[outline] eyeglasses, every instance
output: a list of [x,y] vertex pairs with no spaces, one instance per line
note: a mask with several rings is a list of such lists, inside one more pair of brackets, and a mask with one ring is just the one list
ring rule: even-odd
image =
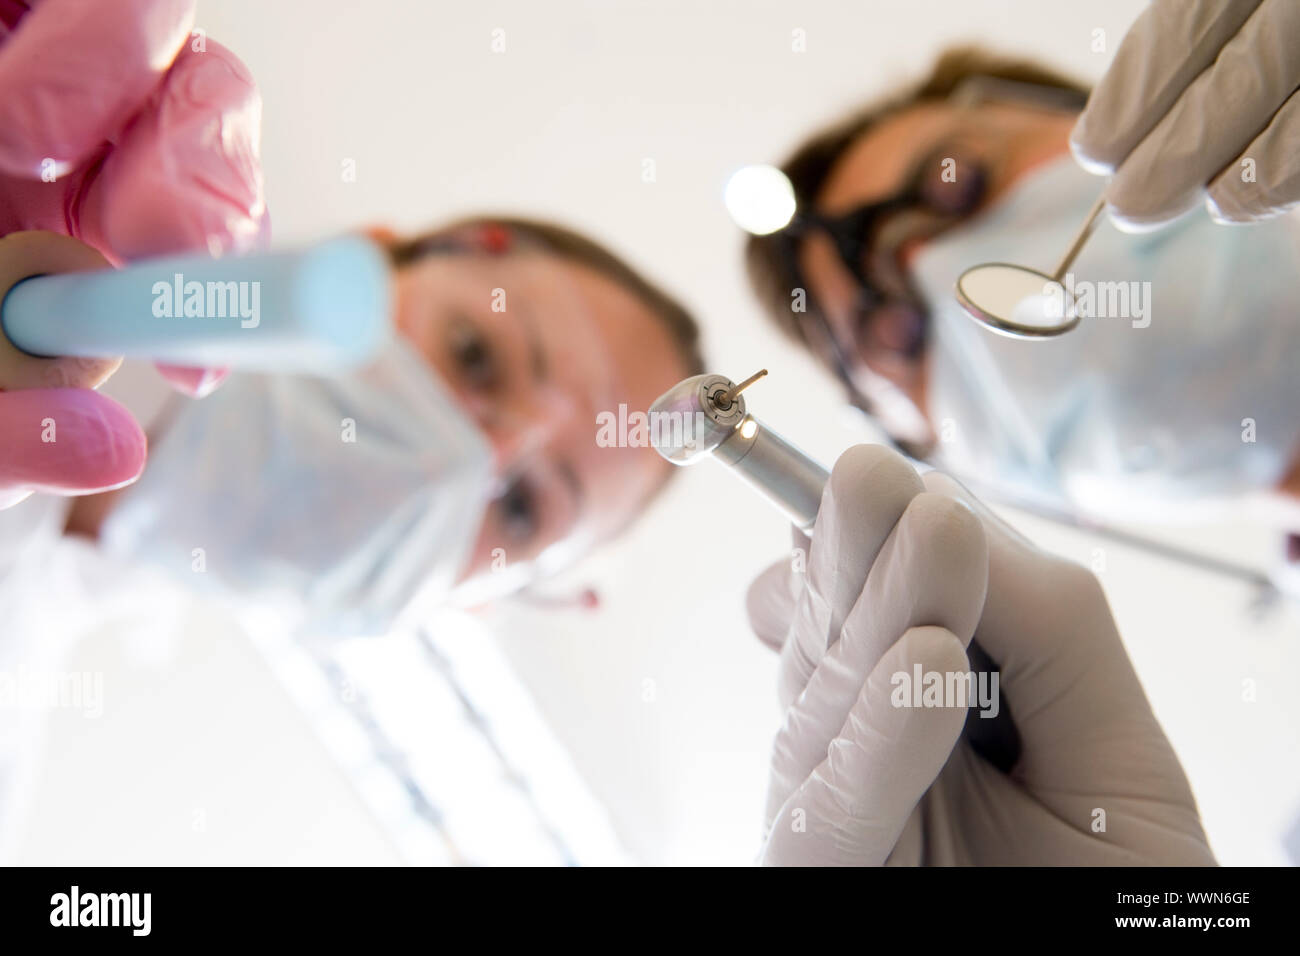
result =
[[[846,387],[851,403],[871,415],[871,404],[855,380],[854,370],[866,365],[877,368],[915,364],[923,354],[929,326],[929,314],[906,269],[906,256],[918,245],[971,218],[986,201],[992,169],[987,158],[958,136],[938,145],[911,169],[903,185],[894,195],[831,217],[802,207],[787,226],[772,236],[790,287],[804,290],[807,309],[794,313],[804,340],[823,358]],[[950,104],[967,107],[998,100],[1049,112],[1080,110],[1087,96],[1082,91],[974,75],[963,82],[949,97]],[[816,301],[798,260],[803,240],[817,234],[827,236],[855,285],[855,299],[845,312],[832,318]]]
[[[829,237],[840,260],[855,281],[856,297],[845,319],[850,336],[836,333],[825,310],[815,305],[802,314],[803,323],[821,326],[816,329],[804,328],[806,337],[820,339],[828,347],[840,378],[851,379],[850,369],[864,360],[871,363],[893,359],[916,360],[924,349],[928,319],[926,308],[907,272],[904,257],[915,245],[939,234],[968,217],[984,202],[988,179],[986,164],[970,152],[955,145],[934,150],[915,166],[899,191],[884,200],[866,203],[841,215],[829,216],[811,210],[800,214],[782,231],[790,275],[802,278],[797,258],[801,241],[816,232]],[[798,284],[807,291],[807,282]]]

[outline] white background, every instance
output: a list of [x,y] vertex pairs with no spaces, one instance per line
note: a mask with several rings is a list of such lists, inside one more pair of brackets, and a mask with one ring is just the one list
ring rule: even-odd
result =
[[[889,85],[921,73],[943,45],[968,40],[1033,55],[1089,80],[1098,77],[1141,2],[982,2],[413,2],[204,0],[197,23],[244,58],[265,94],[265,171],[277,243],[314,239],[374,222],[415,230],[472,210],[528,212],[571,222],[606,240],[684,298],[701,315],[716,370],[738,377],[764,365],[772,373],[750,400],[773,425],[827,460],[858,437],[822,374],[768,330],[743,280],[739,236],[719,198],[728,173],[744,163],[778,160],[806,134]],[[498,639],[634,855],[649,862],[746,862],[756,850],[768,739],[776,726],[772,662],[747,633],[741,602],[749,578],[785,553],[788,537],[780,519],[710,463],[689,471],[628,537],[562,583],[598,586],[605,604],[599,613],[512,611],[500,617]],[[111,634],[80,648],[81,667],[102,669],[120,701],[98,722],[57,714],[22,857],[32,862],[384,862],[398,858],[252,651],[220,620],[190,619],[170,659],[145,667]],[[1284,615],[1253,624],[1244,588],[1108,545],[1104,583],[1149,695],[1187,767],[1215,848],[1224,862],[1285,863],[1280,840],[1300,812],[1297,621]],[[1274,536],[1243,522],[1181,532],[1206,550],[1259,555],[1274,546]],[[1097,541],[1019,520],[1029,533],[1085,562]],[[209,807],[209,829],[196,836],[190,818],[195,807]],[[1241,703],[1241,681],[1258,680],[1259,702]],[[491,53],[491,31],[505,29],[506,53]],[[795,28],[806,30],[807,53],[790,51]],[[357,182],[341,181],[346,159],[356,160]],[[642,182],[644,159],[655,161],[657,182]],[[1091,52],[1097,28],[1105,31],[1106,53]]]

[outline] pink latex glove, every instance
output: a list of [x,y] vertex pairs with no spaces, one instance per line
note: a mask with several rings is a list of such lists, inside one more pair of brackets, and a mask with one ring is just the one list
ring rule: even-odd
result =
[[[194,0],[46,0],[38,4],[0,0],[0,234],[37,228],[67,234],[94,246],[114,263],[185,250],[206,250],[215,256],[264,244],[270,233],[259,158],[261,101],[249,73],[236,57],[212,40],[193,38]],[[117,487],[137,479],[146,461],[146,438],[123,406],[89,389],[62,388],[0,392],[0,509],[38,491],[73,495]],[[201,397],[217,385],[225,371],[159,366],[164,375],[185,393]],[[45,418],[57,422],[56,442],[42,441]]]

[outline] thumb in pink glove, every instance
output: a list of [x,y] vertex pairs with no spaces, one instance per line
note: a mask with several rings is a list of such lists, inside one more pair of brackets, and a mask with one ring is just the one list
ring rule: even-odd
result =
[[[49,0],[32,9],[11,1],[0,6],[0,234],[38,228],[70,235],[96,247],[113,262],[196,249],[219,255],[263,244],[270,234],[259,157],[261,100],[243,64],[215,41],[190,37],[194,11],[192,0],[123,0],[109,5],[91,0]],[[145,461],[144,435],[123,408],[103,396],[79,390],[51,389],[0,393],[0,431],[9,452],[0,468],[0,507],[10,504],[34,490],[79,494],[119,486],[137,477]],[[159,367],[180,390],[199,397],[217,386],[223,371]],[[40,423],[48,419],[57,425],[55,441]]]

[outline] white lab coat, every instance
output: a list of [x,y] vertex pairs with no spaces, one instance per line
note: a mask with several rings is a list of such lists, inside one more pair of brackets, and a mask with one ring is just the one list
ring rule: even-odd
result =
[[[180,606],[180,588],[154,571],[108,561],[89,540],[63,536],[70,500],[54,496],[35,495],[0,513],[0,866],[9,862],[17,852],[49,708],[33,701],[31,691],[52,680],[65,668],[68,655],[80,640],[118,619],[127,627],[163,628]],[[111,392],[146,423],[159,412],[169,389],[151,368],[124,366],[122,380]],[[110,687],[103,694],[111,701]]]

